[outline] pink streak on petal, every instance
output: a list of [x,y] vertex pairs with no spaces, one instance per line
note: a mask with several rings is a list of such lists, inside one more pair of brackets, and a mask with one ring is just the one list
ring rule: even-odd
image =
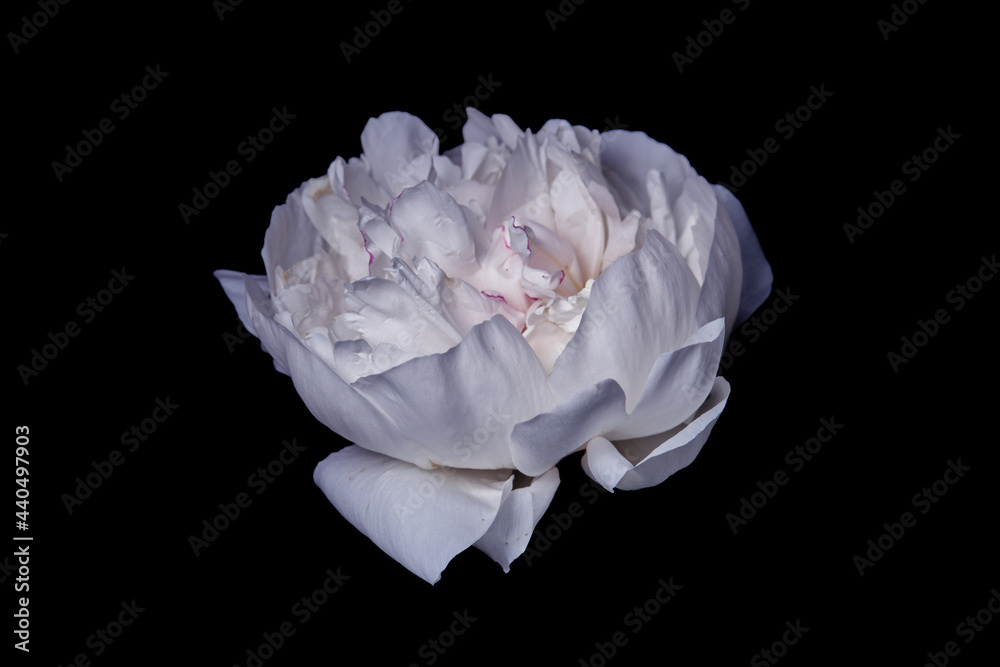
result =
[[526,241],[527,253],[531,254],[530,242],[530,238],[527,233],[524,227],[518,226],[515,221],[514,223],[515,217],[511,215],[511,224],[514,228],[519,229],[525,233]]
[[485,296],[490,298],[494,298],[498,299],[504,303],[508,303],[503,295],[498,293],[494,294],[488,292],[484,290],[481,290],[481,293]]
[[363,239],[365,250],[369,256],[369,260],[368,264],[369,268],[369,278],[372,274],[370,268],[374,261],[374,257],[372,253],[368,250],[367,245],[367,237],[359,225],[359,231],[361,232]]

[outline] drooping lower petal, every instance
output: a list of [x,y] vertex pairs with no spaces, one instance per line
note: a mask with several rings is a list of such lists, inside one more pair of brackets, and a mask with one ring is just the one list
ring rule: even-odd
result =
[[[474,545],[499,563],[505,572],[509,572],[510,564],[525,551],[529,543],[532,532],[551,502],[560,481],[558,469],[553,467],[542,475],[526,480],[526,485],[514,489],[504,498],[496,517],[486,534]],[[519,477],[515,476],[515,484]]]
[[454,557],[483,538],[496,518],[504,496],[511,493],[514,477],[509,470],[462,470],[447,468],[425,470],[408,463],[352,445],[330,455],[318,464],[313,475],[314,481],[343,516],[385,552],[409,570],[431,584],[439,580],[443,570]]

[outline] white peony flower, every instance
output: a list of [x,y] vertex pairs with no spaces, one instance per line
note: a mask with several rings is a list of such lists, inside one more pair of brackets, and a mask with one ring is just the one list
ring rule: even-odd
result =
[[525,549],[559,482],[557,462],[579,450],[586,474],[609,490],[657,485],[695,458],[727,401],[730,384],[716,374],[727,333],[759,305],[771,290],[771,272],[741,205],[726,189],[708,184],[683,157],[642,133],[616,130],[603,133],[551,119],[536,133],[521,130],[509,117],[468,110],[462,145],[440,156],[437,136],[416,117],[395,111],[369,121],[362,134],[362,157],[335,160],[325,176],[307,181],[273,212],[262,252],[267,276],[215,272],[248,330],[256,336],[317,418],[354,444],[329,455],[315,469],[314,480],[342,515],[403,566],[433,584],[452,557],[474,544],[507,569]]

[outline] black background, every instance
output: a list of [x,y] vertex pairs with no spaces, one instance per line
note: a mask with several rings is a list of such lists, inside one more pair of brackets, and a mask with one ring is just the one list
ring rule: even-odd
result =
[[[409,1],[348,63],[340,47],[387,5],[244,2],[222,16],[210,1],[182,5],[70,2],[7,56],[7,203],[0,243],[6,298],[7,431],[30,425],[30,529],[31,541],[30,586],[31,654],[14,651],[17,664],[70,664],[82,653],[95,664],[239,664],[286,620],[297,630],[265,664],[440,664],[603,664],[596,648],[621,630],[628,641],[607,664],[745,664],[781,638],[787,620],[810,628],[779,664],[923,664],[952,640],[962,649],[953,664],[985,664],[999,652],[1000,619],[966,643],[955,626],[985,606],[998,577],[994,430],[997,284],[989,281],[960,311],[945,296],[997,252],[993,195],[996,152],[985,107],[994,79],[983,63],[987,17],[944,2],[927,2],[885,39],[877,23],[894,12],[890,3],[871,3],[860,13],[831,4],[703,2],[650,14],[639,2],[564,2],[565,21],[549,24],[558,1],[527,7],[503,5],[456,8]],[[443,132],[443,149],[462,141],[447,112],[490,76],[497,86],[479,106],[536,130],[550,117],[601,130],[611,124],[644,132],[680,151],[710,182],[721,182],[770,136],[781,145],[738,191],[774,270],[775,284],[800,298],[765,331],[733,334],[746,350],[723,372],[734,388],[727,407],[696,462],[656,488],[594,496],[575,456],[561,463],[562,484],[533,538],[538,555],[516,561],[508,575],[475,548],[457,556],[433,588],[401,567],[343,519],[311,482],[313,466],[344,442],[314,419],[256,341],[239,339],[238,319],[211,272],[223,268],[263,274],[259,253],[271,210],[305,179],[323,174],[335,156],[358,156],[364,122],[388,110],[407,110]],[[70,514],[63,497],[166,397],[180,407]],[[916,511],[917,523],[860,577],[853,559],[906,511]],[[187,541],[242,491],[253,503],[197,557]],[[244,168],[188,225],[177,209],[233,158]],[[734,535],[726,517],[779,469],[791,480]],[[941,307],[951,319],[896,373],[886,358]],[[898,178],[907,190],[852,244],[843,228]],[[816,434],[822,417],[844,426],[801,471],[791,473],[784,454]],[[116,126],[79,166],[57,179],[52,166],[107,116]],[[910,501],[958,459],[972,468],[924,515]],[[19,369],[72,319],[82,331],[26,384]],[[307,449],[258,496],[247,481],[292,439]],[[126,119],[115,117],[110,104],[157,66],[169,74]],[[249,164],[236,149],[284,107],[295,119]],[[949,127],[961,137],[914,183],[901,167]],[[683,589],[636,633],[625,617],[670,578]],[[135,279],[87,324],[76,310],[124,267]],[[350,577],[305,624],[292,605],[322,585],[328,568]],[[673,58],[728,7],[736,18],[680,72]],[[789,138],[774,127],[821,85],[833,95]],[[91,637],[132,600],[145,611],[99,654]],[[465,611],[478,620],[441,656],[420,649]],[[16,1],[4,10],[4,32],[20,32],[39,5]],[[576,502],[585,509],[565,530],[552,519]],[[14,573],[4,570],[3,592],[15,610]]]

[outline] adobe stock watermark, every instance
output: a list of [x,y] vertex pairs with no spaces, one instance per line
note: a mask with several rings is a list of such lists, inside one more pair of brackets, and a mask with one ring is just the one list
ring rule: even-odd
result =
[[[935,310],[931,317],[926,320],[918,319],[913,334],[901,336],[899,350],[887,352],[887,360],[894,373],[898,373],[901,367],[913,360],[917,355],[940,331],[941,327],[951,321],[951,315],[946,307],[942,307]],[[956,284],[945,296],[946,303],[954,306],[954,312],[962,310],[1000,270],[994,253],[990,258],[982,256],[977,271],[965,280]]]
[[[80,652],[70,661],[66,663],[66,667],[90,667],[92,658],[101,656],[122,636],[126,628],[130,627],[146,609],[137,605],[136,598],[129,602],[123,601],[119,605],[121,609],[110,622],[98,629],[86,639],[85,646],[93,652]],[[59,667],[64,667],[60,663]]]
[[751,667],[765,667],[775,664],[788,653],[789,647],[796,645],[810,628],[802,625],[801,619],[797,619],[793,624],[790,620],[785,622],[785,629],[780,638],[772,643],[770,647],[762,650],[752,656],[750,661]]
[[[657,581],[658,587],[651,597],[625,614],[621,623],[629,630],[632,636],[638,635],[655,616],[660,613],[664,606],[671,602],[683,586],[673,582],[673,576],[665,580],[661,578]],[[603,667],[618,654],[619,650],[625,647],[629,643],[630,635],[623,630],[618,630],[611,635],[608,641],[594,642],[595,651],[587,659],[579,658],[579,667]]]
[[242,4],[243,0],[213,0],[212,6],[220,22],[224,22],[227,14],[233,12]]
[[[73,145],[66,144],[63,161],[54,160],[50,165],[58,182],[62,183],[66,175],[71,173],[82,164],[84,158],[92,154],[96,148],[104,141],[105,137],[115,131],[116,127],[112,117],[108,116],[101,119],[94,128],[82,130],[82,138]],[[146,100],[149,94],[159,86],[170,73],[162,71],[159,63],[155,66],[146,66],[144,75],[139,83],[117,97],[110,104],[110,112],[120,121],[127,119],[140,103]]]
[[404,8],[401,0],[389,0],[384,9],[372,10],[368,14],[373,18],[362,26],[355,25],[352,34],[352,39],[350,43],[344,41],[340,42],[339,47],[348,64],[352,63],[352,58],[357,56],[365,48],[389,26],[394,16],[400,15]]
[[[701,22],[705,29],[692,36],[687,37],[684,52],[674,51],[671,57],[679,73],[683,73],[685,66],[693,64],[694,60],[701,56],[707,48],[712,46],[717,38],[721,37],[727,25],[732,25],[738,15],[728,8],[724,8],[717,19],[708,19]],[[750,5],[750,0],[731,0],[731,2],[739,7],[739,11],[745,11]]]
[[[222,533],[230,527],[253,502],[253,498],[246,492],[239,492],[232,502],[218,503],[219,513],[201,522],[202,528],[199,535],[193,533],[188,536],[188,543],[196,557],[218,539]],[[290,442],[286,440],[282,442],[283,446],[278,455],[265,466],[260,467],[248,476],[246,485],[259,496],[285,472],[286,468],[297,460],[306,447],[297,445],[297,440],[293,437]]]
[[124,452],[117,449],[111,450],[106,459],[91,462],[92,472],[88,472],[84,477],[75,477],[76,484],[72,492],[63,493],[61,499],[69,515],[103,485],[125,461],[125,453],[135,453],[181,405],[172,401],[170,396],[155,399],[154,407],[149,416],[121,433],[120,443],[128,448]]
[[725,518],[734,535],[744,526],[777,495],[778,491],[790,481],[792,473],[798,473],[821,451],[824,445],[829,443],[844,426],[836,421],[836,417],[832,416],[828,419],[823,417],[819,421],[820,425],[814,437],[810,437],[802,445],[797,445],[785,454],[784,461],[792,468],[789,473],[782,467],[774,472],[770,479],[756,482],[757,490],[748,497],[744,496],[740,498],[738,511],[725,514]]
[[586,508],[592,505],[603,495],[609,492],[601,486],[591,480],[582,484],[578,492],[579,497],[586,500],[586,505],[576,501],[571,502],[564,512],[552,512],[548,514],[549,522],[542,528],[536,529],[534,538],[529,544],[523,555],[526,566],[530,567],[534,561],[547,551],[584,515]]
[[[466,109],[470,107],[478,109],[480,104],[490,98],[497,88],[501,86],[503,82],[494,80],[492,72],[485,77],[481,75],[477,77],[477,84],[472,93],[450,107],[442,115],[443,121],[449,124],[450,129],[457,130],[464,124],[468,116]],[[434,130],[442,143],[447,139],[447,135],[442,136],[443,130]]]
[[[15,367],[22,382],[26,386],[52,363],[62,351],[67,348],[71,340],[82,332],[81,323],[74,319],[70,319],[54,333],[50,331],[47,334],[47,341],[39,347],[31,348],[28,362]],[[95,320],[98,314],[104,311],[135,277],[124,266],[119,270],[112,270],[107,286],[79,303],[74,311],[83,319],[82,324],[89,324]]]
[[511,419],[511,415],[491,406],[481,424],[455,442],[452,449],[454,457],[445,463],[425,472],[424,480],[417,486],[409,488],[406,499],[401,502],[395,502],[392,508],[400,522],[405,522],[424,508],[427,504],[447,482],[450,477],[462,468],[461,462],[467,462],[493,438],[493,434],[500,432]]
[[237,318],[237,325],[234,331],[223,332],[222,339],[230,354],[234,353],[236,348],[254,336],[246,329],[242,321]]
[[[966,645],[970,644],[994,619],[994,615],[1000,615],[1000,591],[993,587],[990,591],[990,596],[983,607],[978,610],[974,615],[968,615],[963,621],[959,622],[955,629],[955,634],[964,639]],[[949,664],[950,660],[960,654],[961,648],[956,641],[947,641],[944,646],[942,651],[927,651],[928,660],[923,667],[944,667]]]
[[[446,629],[442,631],[434,638],[430,639],[419,648],[417,654],[423,660],[423,664],[429,667],[434,664],[456,643],[457,639],[465,634],[478,619],[470,615],[469,610],[465,609],[461,614],[457,610],[452,613],[453,618]],[[420,667],[421,663],[410,663],[409,667]]]
[[[801,296],[792,292],[790,287],[776,290],[776,296],[766,308],[757,312],[740,326],[738,332],[747,339],[747,343],[753,344],[777,322],[780,316],[788,311]],[[740,357],[747,351],[743,341],[731,338],[720,358],[720,369],[729,370],[736,358]]]
[[560,23],[565,22],[569,17],[575,13],[576,8],[584,4],[586,0],[561,0],[555,9],[548,9],[544,12],[544,16],[548,23],[552,31],[556,30]]
[[[328,603],[331,597],[340,591],[350,576],[341,572],[341,567],[335,569],[329,568],[324,572],[326,576],[321,585],[294,603],[290,610],[290,614],[298,623],[299,627],[305,624]],[[261,667],[276,654],[297,631],[294,621],[289,620],[281,622],[273,632],[261,632],[262,643],[249,647],[245,651],[246,657],[242,664],[234,663],[233,667]]]
[[178,210],[186,225],[207,208],[211,201],[218,197],[231,182],[234,177],[240,174],[245,166],[253,162],[274,140],[278,134],[288,127],[290,120],[296,118],[298,114],[291,114],[284,105],[280,110],[276,107],[272,107],[272,115],[267,124],[245,138],[236,148],[237,158],[228,160],[222,169],[217,172],[210,170],[205,184],[200,188],[196,187],[192,188],[192,197],[189,204],[183,202],[178,205]]
[[21,16],[20,26],[18,32],[7,32],[8,40],[15,54],[34,37],[59,13],[61,7],[69,4],[70,0],[38,0],[37,5],[40,11],[36,11],[30,15]]
[[[805,102],[781,117],[774,123],[774,129],[785,141],[789,140],[812,118],[814,113],[821,109],[836,93],[825,88],[825,83],[810,86],[810,92]],[[741,187],[768,162],[770,156],[778,152],[782,146],[775,137],[767,137],[760,148],[752,148],[745,151],[748,158],[740,163],[730,165],[729,182],[722,181],[718,183],[735,193]]]
[[892,4],[890,13],[887,19],[880,19],[876,22],[876,26],[879,30],[884,40],[888,41],[891,35],[899,30],[928,0],[905,0],[900,4]]
[[[873,190],[873,200],[865,206],[859,206],[855,223],[844,223],[842,227],[850,244],[854,245],[856,237],[861,236],[874,225],[875,221],[882,217],[898,198],[906,192],[907,188],[902,179],[894,179],[885,191]],[[929,145],[918,154],[914,154],[900,166],[902,175],[907,176],[910,183],[916,182],[939,158],[943,153],[947,152],[962,135],[955,133],[950,125],[946,128],[937,127],[937,135]]]
[[[852,561],[860,576],[864,576],[866,568],[870,568],[898,543],[906,533],[907,529],[913,529],[919,517],[907,510],[900,515],[898,522],[883,523],[884,532],[872,539],[866,541],[867,548],[863,553],[854,555]],[[915,510],[919,510],[920,515],[925,515],[947,494],[951,487],[959,482],[972,467],[962,464],[961,457],[953,461],[949,459],[941,478],[923,488],[911,498],[911,504]]]

